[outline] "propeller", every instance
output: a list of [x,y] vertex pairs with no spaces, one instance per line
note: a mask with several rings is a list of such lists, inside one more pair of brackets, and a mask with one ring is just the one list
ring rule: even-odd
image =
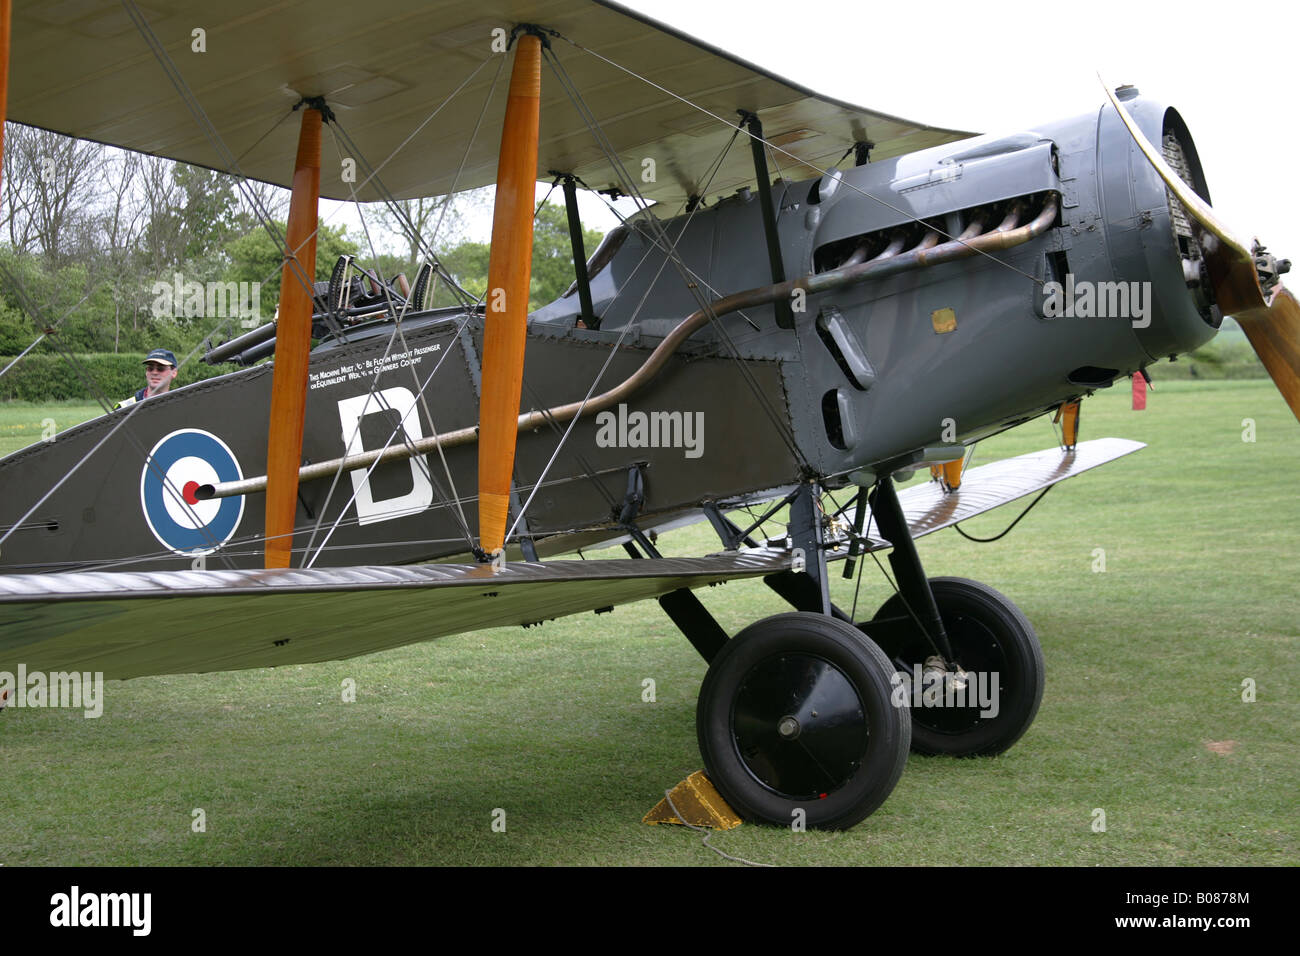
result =
[[1234,318],[1244,331],[1250,343],[1295,416],[1300,420],[1300,304],[1292,293],[1276,281],[1277,263],[1257,242],[1249,248],[1220,221],[1211,208],[1181,177],[1146,137],[1108,86],[1106,94],[1143,154],[1194,221],[1214,299],[1222,312]]

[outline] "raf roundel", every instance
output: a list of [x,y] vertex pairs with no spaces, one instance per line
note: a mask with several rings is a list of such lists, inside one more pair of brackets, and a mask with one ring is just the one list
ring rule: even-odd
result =
[[244,500],[242,496],[199,501],[195,493],[201,485],[242,479],[243,475],[234,454],[220,438],[200,429],[182,429],[164,436],[154,447],[146,459],[141,475],[141,502],[145,519],[157,540],[177,554],[192,555],[212,553],[232,537],[242,518]]

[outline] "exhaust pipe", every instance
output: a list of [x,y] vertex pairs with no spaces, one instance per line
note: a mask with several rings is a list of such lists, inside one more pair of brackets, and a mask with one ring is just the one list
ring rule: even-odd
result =
[[[681,344],[709,321],[737,311],[789,299],[797,288],[812,293],[831,291],[908,271],[1008,249],[1025,243],[1045,233],[1057,219],[1059,197],[1049,193],[1039,214],[1024,226],[1017,226],[1023,205],[1017,202],[999,225],[991,231],[967,240],[960,238],[938,245],[938,234],[930,231],[917,246],[906,252],[826,272],[726,296],[691,314],[665,337],[637,371],[615,387],[593,398],[519,415],[517,427],[520,432],[554,422],[562,424],[580,416],[586,417],[618,405],[654,378]],[[402,444],[302,466],[298,475],[301,483],[368,467],[378,462],[399,461],[428,452],[477,442],[478,426],[472,426]],[[266,477],[259,477],[199,486],[194,495],[205,500],[266,491]]]

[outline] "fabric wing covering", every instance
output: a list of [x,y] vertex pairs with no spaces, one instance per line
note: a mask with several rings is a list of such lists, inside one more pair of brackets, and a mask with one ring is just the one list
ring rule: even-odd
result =
[[[395,198],[439,195],[494,183],[507,69],[487,102],[500,65],[509,59],[493,49],[494,31],[528,21],[558,32],[551,49],[644,196],[675,203],[695,193],[734,131],[675,96],[681,96],[734,125],[740,108],[758,114],[768,140],[798,159],[776,152],[776,163],[788,179],[805,179],[836,163],[856,140],[873,142],[872,159],[886,158],[962,138],[970,134],[924,126],[823,97],[616,5],[579,0],[420,0],[369,0],[365,3],[294,0],[267,5],[263,0],[149,0],[137,7],[245,176],[288,186],[298,123],[284,120],[303,96],[324,96],[362,157],[351,157],[326,132],[321,195],[338,199],[379,199],[374,183],[363,184],[368,161]],[[119,0],[86,0],[74,3],[16,0],[13,10],[9,118],[22,123],[206,167],[229,171]],[[537,178],[556,170],[575,174],[592,189],[616,186],[617,176],[552,67],[543,68],[542,132]],[[710,198],[754,183],[752,159],[741,141],[708,186]],[[355,184],[343,181],[346,158],[357,160]],[[450,96],[442,111],[403,143]]]
[[[109,679],[159,674],[216,671],[341,659],[476,629],[530,623],[651,598],[671,591],[775,573],[791,567],[790,551],[764,548],[693,558],[588,560],[509,564],[499,573],[482,564],[260,571],[73,572],[60,574],[0,576],[0,672],[16,673],[20,663],[29,671],[100,671]],[[899,492],[911,534],[917,538],[975,516],[1143,448],[1142,442],[1106,437],[1081,443],[1071,452],[1051,449],[971,468],[958,492],[946,494],[930,481]],[[872,536],[866,550],[887,549],[888,543]],[[848,550],[843,542],[828,558],[844,558]]]

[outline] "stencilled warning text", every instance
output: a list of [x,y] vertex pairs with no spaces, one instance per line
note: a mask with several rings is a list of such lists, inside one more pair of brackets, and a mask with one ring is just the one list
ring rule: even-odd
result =
[[337,384],[367,380],[372,380],[377,376],[399,369],[418,366],[422,362],[425,355],[441,350],[441,342],[395,354],[361,361],[309,374],[309,389],[313,390],[332,386]]

